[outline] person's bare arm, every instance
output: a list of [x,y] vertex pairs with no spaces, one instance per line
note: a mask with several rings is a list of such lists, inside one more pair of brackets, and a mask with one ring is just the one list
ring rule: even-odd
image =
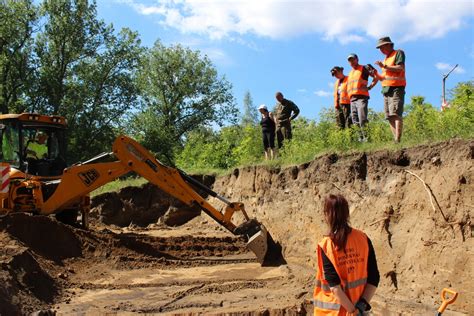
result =
[[336,285],[338,286],[332,287],[330,288],[332,293],[333,293],[339,303],[343,306],[346,311],[350,313],[355,313],[356,309],[354,305],[343,290],[340,285]]
[[377,76],[378,73],[375,70],[373,73],[373,78],[372,82],[368,87],[369,91],[370,90],[378,83],[379,79]]
[[275,120],[274,116],[272,112],[269,112],[269,116],[272,121],[275,122]]
[[366,284],[364,291],[362,295],[362,296],[366,301],[370,303],[370,302],[376,291],[377,287],[371,284]]
[[386,65],[382,62],[380,61],[376,61],[375,64],[379,66],[381,68],[385,69],[389,71],[399,72],[405,70],[405,66],[404,63],[401,63],[396,65],[390,66]]

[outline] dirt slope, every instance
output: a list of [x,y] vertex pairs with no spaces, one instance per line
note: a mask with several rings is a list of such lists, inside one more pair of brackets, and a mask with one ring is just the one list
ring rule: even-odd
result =
[[[431,314],[440,303],[439,293],[443,287],[450,287],[460,292],[460,297],[445,315],[474,315],[473,259],[472,212],[474,201],[474,141],[453,140],[442,144],[422,146],[397,152],[380,152],[339,156],[334,154],[320,157],[307,164],[281,169],[254,167],[236,170],[229,176],[204,179],[219,193],[233,200],[244,202],[248,212],[264,223],[274,238],[282,244],[287,265],[276,267],[260,267],[241,239],[234,237],[198,210],[188,208],[149,185],[138,188],[127,188],[118,193],[100,196],[94,200],[93,227],[88,231],[64,225],[49,217],[14,214],[0,216],[0,315],[25,314],[40,310],[53,310],[61,314],[115,314],[155,313],[174,315],[300,315],[311,314],[311,307],[302,303],[311,296],[315,269],[315,245],[326,229],[321,216],[322,198],[329,193],[343,193],[351,202],[351,225],[367,232],[375,247],[382,279],[374,304],[376,315],[410,315]],[[427,183],[433,194],[429,193],[420,179]],[[214,205],[223,205],[211,199]]]
[[[315,267],[315,245],[325,231],[321,206],[323,197],[330,193],[343,193],[350,203],[352,225],[367,232],[375,247],[382,279],[376,300],[393,304],[397,300],[431,306],[434,302],[439,303],[439,294],[443,287],[450,287],[460,292],[460,297],[452,309],[474,314],[474,286],[471,281],[474,277],[474,247],[472,232],[472,211],[474,207],[474,141],[452,140],[441,144],[421,146],[396,152],[381,152],[340,156],[334,154],[321,157],[310,163],[281,170],[253,167],[237,170],[231,175],[217,179],[214,185],[215,190],[235,200],[245,202],[248,210],[268,227],[275,239],[282,241],[287,261]],[[410,172],[414,173],[427,183],[433,192],[432,202],[423,182]]]

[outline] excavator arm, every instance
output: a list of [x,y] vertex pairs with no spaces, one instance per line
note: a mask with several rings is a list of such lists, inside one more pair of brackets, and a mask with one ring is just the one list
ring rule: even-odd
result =
[[[132,139],[126,136],[118,136],[112,147],[113,152],[109,154],[104,154],[88,161],[70,167],[65,170],[53,195],[45,201],[37,204],[42,214],[51,214],[60,209],[64,209],[94,190],[119,177],[132,171],[138,174],[157,186],[164,191],[188,205],[197,205],[207,214],[233,234],[245,236],[248,248],[255,253],[259,262],[263,265],[273,264],[277,261],[282,263],[281,249],[273,240],[264,226],[255,219],[250,219],[246,212],[243,204],[229,201],[180,170],[163,165],[149,151]],[[226,203],[225,211],[221,212],[214,207],[195,190],[193,186]],[[232,220],[233,214],[241,211],[246,221],[237,226]],[[111,162],[96,162],[109,155],[117,159]]]

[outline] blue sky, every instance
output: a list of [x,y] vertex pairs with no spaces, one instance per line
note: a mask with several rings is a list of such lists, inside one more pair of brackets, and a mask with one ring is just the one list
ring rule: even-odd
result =
[[[343,66],[346,74],[351,70],[346,58],[349,53],[357,53],[361,64],[383,60],[383,55],[375,47],[377,39],[382,36],[390,36],[396,48],[404,49],[406,56],[407,87],[406,103],[414,95],[423,95],[427,102],[439,107],[441,102],[442,78],[455,64],[460,64],[446,81],[447,91],[461,81],[474,80],[474,2],[469,0],[394,0],[315,0],[311,1],[269,0],[97,0],[99,18],[114,25],[116,30],[127,27],[139,33],[143,45],[151,47],[158,38],[166,45],[181,44],[200,51],[211,59],[221,76],[233,84],[233,93],[240,107],[246,91],[250,91],[255,107],[263,103],[271,107],[275,104],[274,93],[280,91],[299,106],[303,116],[316,120],[322,107],[332,107],[332,88],[334,81],[329,72],[334,65]],[[380,112],[383,108],[380,82],[371,92],[370,108]]]

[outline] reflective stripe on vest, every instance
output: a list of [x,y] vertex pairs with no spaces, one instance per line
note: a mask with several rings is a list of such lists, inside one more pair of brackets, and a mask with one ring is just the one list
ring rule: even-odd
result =
[[350,289],[355,288],[359,286],[364,285],[364,287],[367,282],[367,278],[363,278],[349,282],[346,285],[345,283],[344,289]]
[[330,290],[330,286],[327,284],[322,283],[321,280],[316,280],[315,285],[315,286],[320,288],[324,290],[325,291],[329,292]]
[[339,82],[340,84],[341,80],[340,79],[336,80],[334,87],[334,94],[333,92],[334,98],[334,107],[336,108],[338,104],[350,104],[350,100],[347,88],[348,77],[346,75],[342,80],[340,94],[338,94]]
[[[384,78],[382,82],[382,86],[395,86],[399,87],[402,86],[406,86],[405,70],[399,71],[390,71],[385,68],[383,68],[382,75]],[[394,50],[391,54],[384,59],[384,64],[388,66],[395,66],[395,61],[398,50]]]
[[[344,290],[349,289],[355,288],[359,286],[364,285],[367,283],[367,278],[360,278],[362,279],[355,280],[344,285]],[[328,292],[330,291],[330,286],[327,284],[321,282],[321,280],[316,280],[315,285],[316,287],[320,288],[325,291]]]
[[311,301],[314,306],[323,309],[330,310],[339,311],[341,306],[340,304],[334,303],[325,302],[313,299]]
[[363,66],[359,65],[356,69],[352,69],[348,76],[347,91],[349,98],[353,95],[362,95],[369,96],[368,87],[367,88],[368,82],[369,81],[362,79]]

